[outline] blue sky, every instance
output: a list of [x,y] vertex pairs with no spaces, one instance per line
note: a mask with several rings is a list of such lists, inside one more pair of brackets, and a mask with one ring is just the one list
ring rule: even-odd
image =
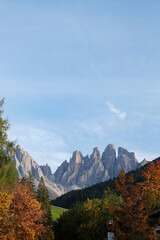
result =
[[91,154],[93,147],[98,146],[101,151],[110,143],[115,144],[116,150],[120,146],[135,152],[139,162],[144,158],[151,160],[160,155],[159,145],[160,127],[160,19],[159,11],[160,7],[160,1],[143,0],[139,1],[117,0],[98,0],[63,1],[40,0],[30,1],[10,0],[0,1],[0,98],[5,97],[5,113],[8,117],[11,124],[9,139],[17,139],[17,143],[30,153],[39,164],[48,163],[54,171],[65,159],[69,160],[74,150],[79,149],[84,155]]

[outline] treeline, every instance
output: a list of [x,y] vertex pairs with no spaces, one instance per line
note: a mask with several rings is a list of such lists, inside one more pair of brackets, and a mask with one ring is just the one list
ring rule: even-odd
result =
[[[144,181],[136,182],[132,173],[128,175],[122,170],[119,178],[115,180],[115,193],[108,188],[101,199],[95,199],[91,200],[89,199],[85,202],[76,204],[73,208],[63,214],[55,224],[54,226],[55,232],[55,240],[67,240],[71,239],[78,240],[96,240],[107,239],[107,232],[109,231],[114,232],[114,240],[151,240],[155,239],[153,230],[159,226],[159,218],[153,218],[153,213],[156,215],[156,210],[160,208],[160,159],[149,164],[144,168],[138,171],[139,176],[138,178]],[[112,225],[110,226],[107,219],[112,219]]]
[[51,208],[50,204],[48,191],[44,183],[43,177],[41,178],[37,189],[36,191],[34,184],[33,177],[30,173],[26,179],[19,180],[17,171],[13,159],[13,155],[15,151],[15,146],[14,142],[9,142],[7,134],[9,127],[8,119],[3,119],[3,108],[4,98],[0,102],[0,239],[11,240],[54,240],[54,233],[52,229],[53,225],[51,215]]
[[[115,177],[114,179],[110,179],[104,182],[98,183],[87,188],[79,190],[74,190],[67,193],[61,196],[54,200],[52,200],[52,203],[53,205],[69,209],[73,207],[76,203],[81,202],[85,202],[88,198],[91,199],[100,199],[103,197],[104,191],[108,188],[109,188],[113,191],[115,191]],[[127,179],[131,173],[132,174],[133,174],[135,181],[135,183],[143,181],[143,179],[141,175],[141,170],[142,170],[149,165],[147,163],[146,165],[142,167],[139,169],[137,169],[126,174]],[[155,162],[159,160],[160,158],[156,158],[158,159],[154,160]]]

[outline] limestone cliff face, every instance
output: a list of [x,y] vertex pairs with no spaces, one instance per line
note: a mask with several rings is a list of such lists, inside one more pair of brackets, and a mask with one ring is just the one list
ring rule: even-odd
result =
[[50,166],[49,167],[48,164],[41,166],[40,164],[40,169],[41,169],[44,176],[49,177],[52,173]]
[[121,147],[118,148],[118,156],[116,156],[116,151],[114,145],[109,144],[105,149],[101,156],[100,152],[98,148],[94,148],[92,154],[89,156],[84,157],[81,152],[77,151],[74,152],[70,162],[64,161],[54,174],[54,181],[64,186],[66,192],[73,189],[77,189],[87,187],[100,182],[117,177],[122,169],[123,169],[127,172],[135,169],[144,165],[147,161],[144,160],[142,163],[138,163],[135,155],[133,152],[129,152],[125,149]]
[[134,152],[129,152],[125,149],[121,147],[119,147],[118,150],[118,156],[116,160],[114,174],[116,176],[118,176],[122,168],[123,170],[124,168],[125,172],[130,172],[128,171],[134,170],[139,167],[139,164],[137,160]]
[[58,168],[53,175],[51,169],[47,164],[43,166],[39,166],[30,155],[19,146],[18,147],[14,159],[18,173],[20,178],[28,176],[28,172],[32,173],[35,180],[36,185],[38,185],[38,182],[41,176],[44,178],[46,186],[47,186],[51,196],[51,198],[55,198],[60,195],[71,190],[79,189],[87,187],[92,185],[118,176],[122,168],[127,172],[135,169],[142,166],[148,162],[144,160],[139,164],[134,153],[133,152],[129,152],[125,149],[121,147],[118,148],[118,154],[116,157],[116,151],[114,145],[109,144],[105,149],[101,156],[99,149],[95,147],[91,155],[83,156],[81,152],[77,150],[74,152],[69,162],[65,160]]
[[20,179],[24,177],[24,178],[27,177],[29,172],[31,172],[33,175],[35,181],[35,185],[37,186],[41,176],[43,177],[46,185],[48,189],[50,194],[50,198],[53,199],[59,196],[64,193],[64,190],[62,186],[55,184],[51,179],[50,181],[49,176],[52,176],[52,173],[50,168],[48,165],[44,166],[39,166],[29,154],[29,153],[25,151],[19,146],[18,146],[13,160],[14,160],[19,176]]
[[114,145],[110,144],[105,148],[105,149],[102,155],[102,161],[105,171],[103,178],[105,181],[108,178],[113,178],[115,176],[114,171],[116,159],[116,151]]
[[42,175],[44,177],[43,173],[40,167],[39,166],[29,154],[29,153],[25,151],[19,146],[18,145],[14,158],[14,160],[16,164],[16,168],[19,174],[19,177],[22,178],[28,176],[29,171],[30,172],[32,173],[34,178],[38,181]]

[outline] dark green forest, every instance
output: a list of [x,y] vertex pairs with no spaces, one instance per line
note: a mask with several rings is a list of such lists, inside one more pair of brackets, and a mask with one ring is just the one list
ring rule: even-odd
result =
[[[104,182],[98,183],[87,188],[79,190],[74,190],[67,193],[61,196],[56,199],[51,201],[52,204],[56,206],[58,206],[69,209],[79,202],[85,202],[88,198],[91,199],[100,199],[103,197],[104,191],[108,188],[109,188],[113,191],[115,191],[115,179],[119,179],[117,178],[119,177],[112,179],[110,179]],[[136,183],[143,181],[143,179],[141,175],[141,171],[148,166],[149,163],[146,164],[146,165],[133,171],[129,172],[126,174],[127,178],[128,178],[130,174],[133,174],[135,180],[135,184]],[[160,158],[156,158],[158,159],[153,160],[153,162],[160,160]]]

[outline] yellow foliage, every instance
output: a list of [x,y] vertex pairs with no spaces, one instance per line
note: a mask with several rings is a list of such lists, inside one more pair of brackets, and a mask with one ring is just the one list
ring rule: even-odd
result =
[[12,198],[12,196],[4,192],[0,192],[0,239],[4,239],[3,240],[7,239],[6,236],[6,232],[4,226],[5,225],[3,225],[6,220],[8,216],[10,206]]
[[3,220],[4,217],[7,213],[9,209],[11,202],[12,197],[6,193],[0,192],[0,221]]

